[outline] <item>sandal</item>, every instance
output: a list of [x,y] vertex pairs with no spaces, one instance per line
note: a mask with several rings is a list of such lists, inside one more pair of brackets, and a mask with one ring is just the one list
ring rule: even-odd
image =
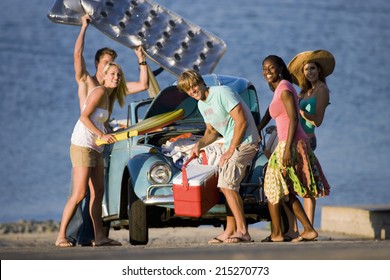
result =
[[119,242],[115,240],[110,239],[101,241],[98,243],[95,242],[95,243],[92,245],[96,247],[107,246],[122,246],[122,243]]
[[271,236],[268,236],[264,239],[260,241],[264,243],[273,242],[291,242],[292,240],[293,239],[289,239],[285,237],[283,237],[283,240],[277,241],[272,240]]
[[230,237],[226,239],[225,239],[224,243],[247,243],[254,242],[254,240],[250,239],[249,240],[247,239],[241,238],[243,237],[237,237],[234,236]]
[[291,240],[291,242],[295,243],[300,242],[316,241],[318,240],[315,238],[308,239],[303,237],[304,236],[299,235],[298,237]]
[[56,247],[64,248],[69,247],[73,247],[76,245],[71,242],[67,240],[68,241],[63,241],[55,244]]
[[209,245],[220,244],[224,242],[224,240],[217,238],[219,237],[215,237],[210,240],[208,242]]

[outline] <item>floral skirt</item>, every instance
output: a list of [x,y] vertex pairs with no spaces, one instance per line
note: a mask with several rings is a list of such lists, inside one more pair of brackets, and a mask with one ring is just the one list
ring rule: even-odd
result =
[[270,203],[273,204],[279,203],[281,199],[291,193],[295,194],[301,197],[312,197],[316,198],[329,195],[330,191],[330,187],[326,179],[318,160],[312,150],[307,145],[306,140],[299,140],[298,142],[293,144],[292,151],[293,166],[285,168],[282,163],[283,154],[285,150],[286,142],[284,141],[279,142],[269,160],[264,181],[264,191],[267,198]]

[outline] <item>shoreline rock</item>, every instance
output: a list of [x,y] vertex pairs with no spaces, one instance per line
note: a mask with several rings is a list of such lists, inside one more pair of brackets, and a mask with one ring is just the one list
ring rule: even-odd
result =
[[20,220],[20,221],[9,223],[4,223],[0,224],[0,235],[20,233],[36,233],[57,232],[59,229],[59,222],[58,222],[51,220],[43,221],[29,220],[31,221],[24,220]]

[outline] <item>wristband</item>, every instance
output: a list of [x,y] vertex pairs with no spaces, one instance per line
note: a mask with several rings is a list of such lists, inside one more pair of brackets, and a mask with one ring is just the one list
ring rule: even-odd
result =
[[145,61],[141,61],[143,62],[139,62],[139,65],[147,65],[147,62]]

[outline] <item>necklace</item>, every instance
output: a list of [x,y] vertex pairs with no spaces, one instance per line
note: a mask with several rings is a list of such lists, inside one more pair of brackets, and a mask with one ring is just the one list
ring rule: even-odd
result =
[[310,98],[315,92],[315,91],[323,85],[321,82],[317,81],[312,85],[312,89],[311,87],[307,92],[307,97]]
[[314,89],[315,88],[311,88],[307,91],[306,96],[308,98],[309,98],[313,95]]

